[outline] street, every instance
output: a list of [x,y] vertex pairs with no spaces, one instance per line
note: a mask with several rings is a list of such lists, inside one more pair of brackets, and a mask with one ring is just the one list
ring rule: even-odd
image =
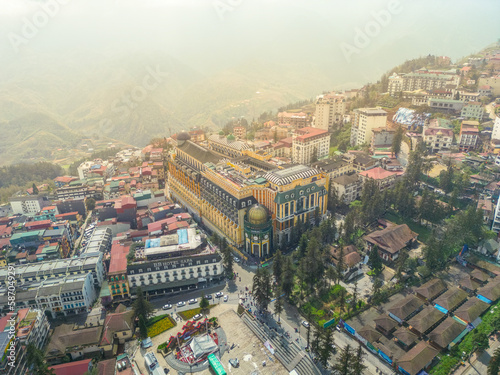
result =
[[[199,303],[191,305],[187,304],[187,301],[192,298],[198,298],[198,303],[202,292],[213,296],[211,304],[217,303],[237,305],[239,302],[239,294],[241,289],[244,295],[246,285],[251,290],[254,272],[250,267],[235,263],[234,270],[238,275],[235,281],[209,285],[205,288],[191,291],[174,296],[155,298],[150,301],[157,309],[154,315],[159,315],[167,313],[175,313],[199,307]],[[307,345],[307,330],[301,323],[304,319],[299,313],[296,307],[285,303],[284,310],[280,317],[280,325],[290,336],[290,340],[297,342],[303,350]],[[377,370],[381,370],[383,374],[395,374],[394,370],[379,357],[370,352],[363,345],[363,350],[366,354],[365,358],[366,374],[380,374]],[[329,361],[333,363],[341,348],[348,344],[355,349],[359,345],[358,341],[353,338],[344,332],[339,332],[332,326],[335,345],[337,346],[337,355]],[[223,298],[215,298],[215,292],[222,292],[228,296],[228,301],[224,303]],[[172,309],[167,310],[163,310],[162,306],[168,303],[173,305]],[[185,301],[187,306],[178,308],[176,305],[180,301]],[[274,307],[274,302],[269,307],[269,311],[273,313]],[[272,318],[277,322],[279,318],[271,313]],[[251,298],[249,298],[246,303],[252,302]],[[241,276],[241,282],[238,280]],[[296,328],[298,332],[294,332]]]

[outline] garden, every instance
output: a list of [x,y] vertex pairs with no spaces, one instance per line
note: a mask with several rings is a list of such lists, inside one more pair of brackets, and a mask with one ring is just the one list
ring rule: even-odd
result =
[[201,313],[202,311],[206,310],[210,311],[209,310],[213,307],[217,305],[209,305],[207,309],[203,309],[200,307],[188,310],[182,312],[178,312],[178,314],[181,318],[185,320],[189,320],[191,319],[196,315]]
[[156,316],[150,319],[147,324],[147,329],[148,337],[154,337],[176,326],[176,322],[173,319],[169,314],[163,314],[165,315]]

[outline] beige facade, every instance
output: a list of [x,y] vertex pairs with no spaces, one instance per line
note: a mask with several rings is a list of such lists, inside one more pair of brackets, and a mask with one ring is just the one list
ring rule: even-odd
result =
[[327,130],[332,127],[336,124],[341,124],[344,116],[346,112],[346,98],[342,95],[326,95],[319,98],[316,103],[315,119],[314,124],[315,127],[320,129]]
[[351,145],[356,146],[366,144],[370,144],[373,132],[373,129],[384,127],[385,128],[387,121],[387,112],[379,108],[362,108],[353,110],[354,116],[351,131]]
[[330,134],[325,130],[310,127],[306,127],[296,131],[293,136],[292,147],[292,161],[295,163],[304,164],[308,164],[318,159],[328,155],[330,144]]

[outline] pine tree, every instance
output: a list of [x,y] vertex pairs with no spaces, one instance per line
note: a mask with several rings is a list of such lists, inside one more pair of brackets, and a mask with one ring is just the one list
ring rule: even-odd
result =
[[300,238],[298,246],[299,250],[299,256],[300,258],[304,257],[307,249],[308,239],[307,235],[306,234],[302,234]]
[[147,319],[153,314],[154,310],[154,308],[152,304],[144,298],[144,297],[141,286],[136,289],[137,299],[134,301],[133,306],[134,316],[137,317],[143,316],[146,320]]
[[48,368],[48,364],[45,361],[44,353],[36,346],[31,342],[26,348],[26,364],[28,368],[32,368],[32,373],[38,375],[52,375],[55,373],[54,370]]
[[320,341],[321,333],[319,328],[315,327],[314,328],[313,335],[313,339],[311,343],[311,351],[316,354],[319,355]]
[[332,332],[330,329],[326,329],[322,328],[321,340],[320,341],[319,356],[321,364],[326,368],[328,361],[330,358],[332,354],[332,348],[334,344]]
[[34,195],[38,195],[39,193],[38,187],[37,187],[35,183],[33,183],[32,186],[32,194]]
[[378,250],[378,248],[375,244],[370,251],[369,255],[368,264],[372,269],[377,276],[381,271],[383,266],[382,259],[381,260]]
[[292,259],[288,256],[284,257],[284,261],[283,268],[281,286],[283,291],[288,298],[292,293],[294,285],[294,272],[293,268]]
[[210,304],[209,300],[206,297],[204,293],[202,293],[199,305],[202,310],[204,310],[208,308]]
[[339,254],[337,260],[336,268],[336,272],[338,279],[342,280],[343,278],[343,272],[345,267],[344,256],[344,251],[342,246],[341,245],[339,252]]
[[279,287],[275,288],[275,297],[274,312],[277,316],[278,314],[278,322],[280,322],[280,316],[283,311],[283,306],[284,302],[282,297],[280,296],[284,293],[282,293],[282,289],[278,286]]
[[352,375],[363,375],[367,367],[363,364],[365,355],[366,355],[363,351],[363,349],[361,345],[359,345],[355,355],[351,355],[351,363]]
[[391,149],[393,154],[397,157],[401,150],[401,144],[403,139],[404,131],[403,129],[400,125],[396,130],[396,131],[393,138],[392,145]]
[[280,250],[277,250],[277,251],[274,257],[273,266],[273,274],[276,282],[279,284],[281,283],[283,268],[284,258]]
[[267,269],[265,268],[259,268],[253,278],[252,293],[256,302],[260,309],[267,310],[271,299],[272,288],[271,277]]
[[334,372],[339,375],[351,375],[352,358],[354,355],[353,351],[350,345],[348,343],[341,351],[339,357],[333,367]]
[[139,328],[140,336],[143,340],[144,339],[148,337],[148,333],[146,324],[146,320],[144,316],[140,314],[139,319]]

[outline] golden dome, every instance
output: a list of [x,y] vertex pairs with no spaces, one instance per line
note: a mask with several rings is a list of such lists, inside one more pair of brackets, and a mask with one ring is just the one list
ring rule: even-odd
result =
[[249,209],[248,216],[248,221],[252,224],[262,224],[266,223],[268,219],[268,215],[266,210],[264,206],[257,204],[256,204]]

